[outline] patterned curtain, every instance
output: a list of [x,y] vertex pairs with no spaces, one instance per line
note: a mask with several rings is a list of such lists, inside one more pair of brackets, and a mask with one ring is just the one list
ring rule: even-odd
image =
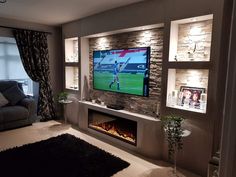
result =
[[53,101],[53,96],[49,77],[50,73],[49,68],[49,57],[47,41],[47,37],[45,33],[27,30],[15,30],[13,31],[19,51],[23,65],[27,73],[32,80],[39,83],[39,92],[38,111],[38,115],[42,116],[42,120],[49,120],[55,118],[55,111]]

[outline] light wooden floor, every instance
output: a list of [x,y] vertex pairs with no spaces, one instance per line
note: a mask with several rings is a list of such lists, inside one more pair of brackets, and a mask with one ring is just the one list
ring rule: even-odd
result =
[[[26,127],[8,131],[0,132],[0,151],[13,147],[35,142],[49,138],[60,134],[67,133],[72,134],[104,150],[113,154],[130,163],[131,165],[127,168],[117,173],[112,177],[168,177],[172,176],[171,173],[171,167],[168,167],[168,164],[161,162],[151,163],[141,158],[131,154],[123,150],[117,148],[113,146],[81,132],[70,127],[70,125],[61,124],[55,121],[50,121],[48,122],[42,122],[36,123],[31,126]],[[182,173],[178,176],[185,177],[200,177],[184,170],[180,170]]]

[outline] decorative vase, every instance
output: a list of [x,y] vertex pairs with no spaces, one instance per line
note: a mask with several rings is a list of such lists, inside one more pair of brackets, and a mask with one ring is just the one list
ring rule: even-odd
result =
[[82,100],[87,101],[89,101],[90,97],[89,99],[89,88],[87,76],[84,76],[84,83],[82,95]]

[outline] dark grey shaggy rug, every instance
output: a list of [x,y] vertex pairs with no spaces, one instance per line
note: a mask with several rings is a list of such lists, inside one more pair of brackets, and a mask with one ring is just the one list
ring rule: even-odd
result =
[[0,176],[5,177],[109,177],[121,170],[129,166],[130,164],[82,140],[72,135],[68,134],[64,134],[59,136],[31,144],[24,145],[20,147],[16,147],[11,149],[0,152]]

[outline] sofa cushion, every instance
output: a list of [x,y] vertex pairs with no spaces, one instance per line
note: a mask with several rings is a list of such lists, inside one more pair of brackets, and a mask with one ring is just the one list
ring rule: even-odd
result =
[[8,104],[9,102],[3,95],[0,91],[0,107],[2,107]]
[[3,92],[8,89],[15,85],[18,85],[19,86],[17,81],[9,80],[1,80],[0,83],[0,92]]
[[16,103],[17,103],[26,97],[25,95],[18,86],[19,85],[14,85],[3,92],[3,95],[7,98],[11,105],[16,105]]
[[19,120],[27,119],[29,117],[29,113],[28,111],[25,107],[21,106],[6,106],[8,107],[4,107],[0,108],[0,114],[2,115],[3,121],[4,122],[9,122]]

